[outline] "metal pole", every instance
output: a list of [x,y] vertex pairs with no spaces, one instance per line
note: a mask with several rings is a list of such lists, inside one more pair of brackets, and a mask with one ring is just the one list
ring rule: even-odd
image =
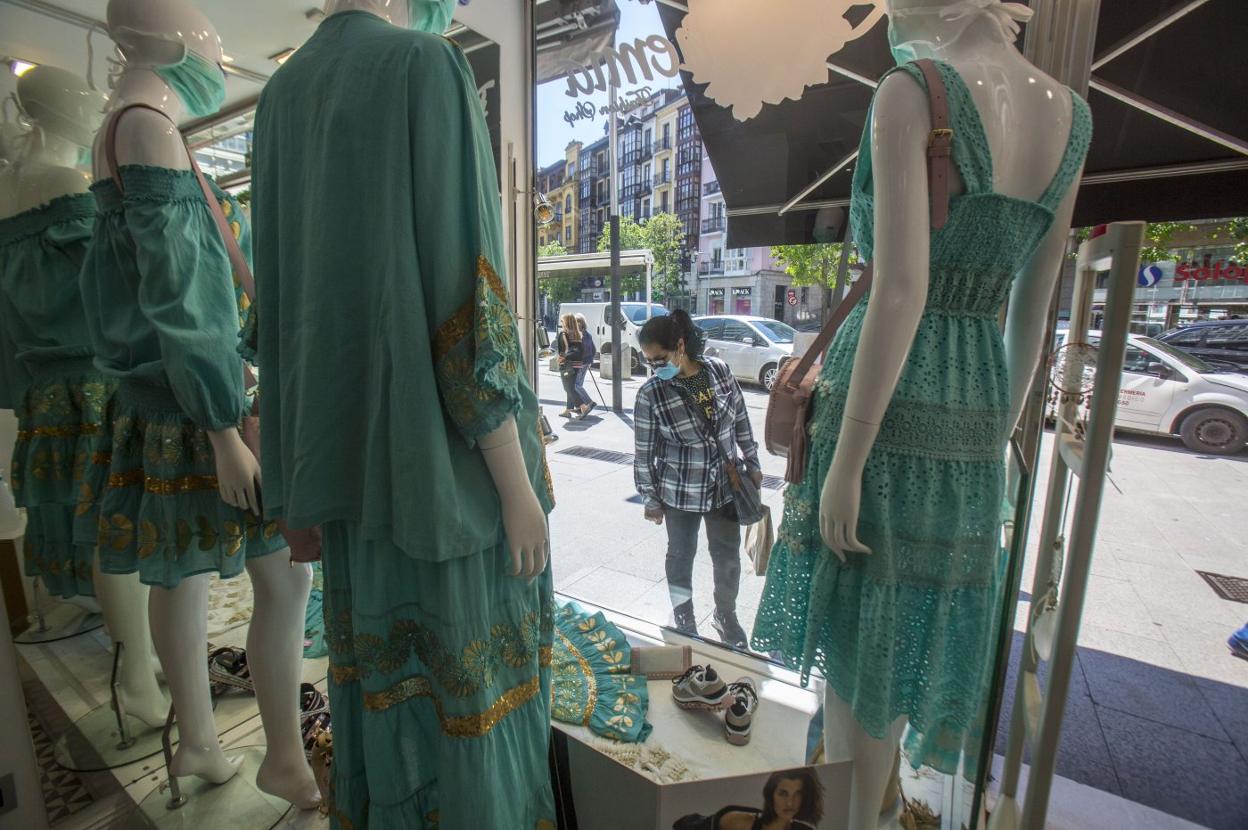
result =
[[646,320],[648,321],[652,315],[652,283],[653,261],[648,261],[646,265],[645,291],[646,301]]
[[631,364],[625,368],[621,357],[622,345],[620,323],[620,297],[621,287],[620,264],[620,236],[617,180],[618,176],[616,94],[615,85],[609,87],[609,145],[610,241],[611,256],[610,269],[612,344],[612,358],[614,362],[612,375],[613,407],[614,412],[623,412],[623,374],[626,370],[631,374]]

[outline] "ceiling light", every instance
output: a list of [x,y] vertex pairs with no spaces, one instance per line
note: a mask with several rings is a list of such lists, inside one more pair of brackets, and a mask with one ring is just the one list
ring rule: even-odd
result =
[[269,56],[269,58],[281,66],[297,49],[293,47],[290,47]]
[[16,59],[9,59],[10,67],[13,74],[20,77],[28,72],[37,66],[37,64]]

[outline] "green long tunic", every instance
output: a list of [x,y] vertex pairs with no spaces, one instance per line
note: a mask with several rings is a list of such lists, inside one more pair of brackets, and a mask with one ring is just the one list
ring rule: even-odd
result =
[[503,541],[500,503],[475,440],[515,415],[534,488],[548,511],[552,504],[535,396],[525,375],[506,285],[497,182],[489,140],[470,68],[458,46],[440,36],[397,29],[367,12],[346,12],[330,17],[263,91],[256,118],[257,145],[253,157],[259,364],[269,382],[261,399],[266,513],[299,527],[335,519],[359,523],[366,538],[391,541],[411,557],[439,562],[481,551]]

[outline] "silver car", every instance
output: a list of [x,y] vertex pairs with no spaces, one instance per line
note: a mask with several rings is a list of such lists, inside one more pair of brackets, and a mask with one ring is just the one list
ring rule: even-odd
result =
[[781,362],[793,353],[795,330],[786,324],[770,318],[735,315],[694,317],[694,323],[707,334],[705,354],[723,360],[739,380],[760,384],[770,390],[774,384]]

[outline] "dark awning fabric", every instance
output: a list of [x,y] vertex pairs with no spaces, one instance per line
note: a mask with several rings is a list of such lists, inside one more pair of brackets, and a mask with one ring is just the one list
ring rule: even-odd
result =
[[[1243,60],[1243,38],[1248,29],[1248,1],[1210,0],[1095,70],[1089,96],[1095,132],[1074,217],[1076,227],[1132,218],[1156,221],[1228,217],[1248,213],[1248,154],[1170,122],[1181,119],[1228,136],[1228,143],[1248,147],[1248,67]],[[862,83],[830,71],[827,83],[807,88],[801,99],[764,106],[760,115],[743,123],[705,94],[687,72],[681,75],[728,208],[728,244],[734,247],[825,241],[842,237],[847,214],[842,206],[777,215],[777,209],[857,148],[873,89]],[[1102,0],[1094,53],[1099,57],[1174,12],[1191,5],[1191,0]],[[892,66],[884,21],[830,58],[842,68],[875,79]],[[844,204],[849,196],[852,162],[809,195],[804,203]],[[673,40],[685,13],[663,4],[659,9],[668,38]],[[1097,87],[1112,89],[1146,100],[1145,106],[1162,112],[1146,113]],[[1206,173],[1169,169],[1197,164],[1214,170]]]

